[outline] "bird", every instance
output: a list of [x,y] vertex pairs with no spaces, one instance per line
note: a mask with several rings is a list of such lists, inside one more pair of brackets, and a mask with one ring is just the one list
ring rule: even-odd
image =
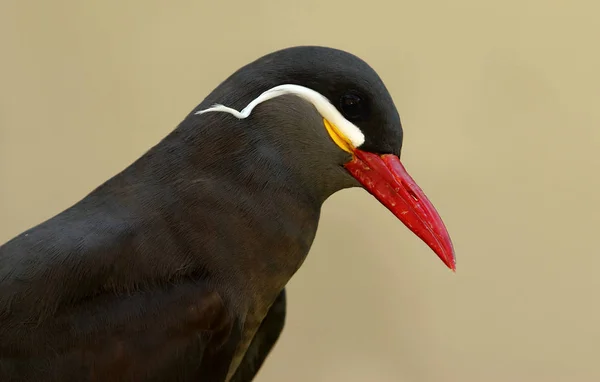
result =
[[13,237],[0,247],[0,381],[179,381],[244,382],[253,380],[278,341],[286,318],[286,285],[306,259],[316,233],[323,203],[339,190],[358,187],[367,191],[421,240],[454,272],[457,263],[454,248],[442,218],[400,161],[404,133],[397,108],[381,77],[365,60],[345,50],[325,46],[303,45],[283,48],[253,59],[223,80],[165,136],[134,161],[66,209]]

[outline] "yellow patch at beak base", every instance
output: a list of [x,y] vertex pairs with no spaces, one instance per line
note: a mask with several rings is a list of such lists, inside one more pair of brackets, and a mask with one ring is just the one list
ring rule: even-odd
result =
[[342,134],[336,126],[330,123],[327,119],[323,119],[325,127],[327,131],[331,137],[334,142],[343,150],[350,153],[353,153],[353,146],[351,142]]

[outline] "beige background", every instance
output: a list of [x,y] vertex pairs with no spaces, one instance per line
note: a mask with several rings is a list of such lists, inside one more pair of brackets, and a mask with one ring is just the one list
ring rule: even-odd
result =
[[308,260],[289,286],[289,316],[284,334],[257,381],[442,381],[471,382],[540,381],[600,381],[600,327],[598,231],[599,223],[600,73],[598,1],[506,1],[460,0],[446,1],[236,1],[32,1],[0,0],[0,242],[64,209],[131,162],[170,131],[216,85],[238,67],[272,50],[299,44],[318,44],[344,48],[361,56],[377,69],[393,94],[405,126],[404,163],[443,216],[452,235],[458,255],[458,272],[452,275],[426,246],[371,197],[360,189],[338,193],[326,203],[318,235]]

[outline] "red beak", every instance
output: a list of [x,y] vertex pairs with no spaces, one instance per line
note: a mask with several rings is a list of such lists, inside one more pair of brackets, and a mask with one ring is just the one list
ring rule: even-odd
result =
[[456,265],[454,250],[450,237],[442,220],[435,208],[405,169],[398,157],[392,154],[379,155],[355,149],[352,161],[348,162],[345,167],[363,186],[367,191],[373,195],[414,233],[426,243],[451,270],[455,271]]

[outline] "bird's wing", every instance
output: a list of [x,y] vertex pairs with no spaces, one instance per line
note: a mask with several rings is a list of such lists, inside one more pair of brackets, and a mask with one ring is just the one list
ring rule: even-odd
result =
[[[3,326],[1,338],[3,353],[0,359],[0,380],[86,381],[157,380],[197,380],[197,376],[213,374],[226,375],[231,355],[225,354],[221,366],[215,357],[217,353],[232,353],[235,344],[229,344],[232,332],[232,325],[220,296],[215,292],[209,291],[203,284],[189,283],[163,289],[118,296],[101,296],[60,313],[51,320],[46,320],[40,324],[24,322],[9,327]],[[9,346],[14,344],[18,337],[22,340],[13,355]],[[42,351],[44,349],[55,349],[54,353]]]
[[262,322],[237,370],[230,382],[251,382],[253,380],[280,336],[283,329],[286,315],[286,291],[283,289],[271,307]]
[[[120,234],[104,230],[103,221],[96,219],[96,231],[68,231],[65,225],[50,221],[24,233],[0,247],[0,381],[115,381],[128,380],[186,381],[225,376],[239,336],[239,329],[221,295],[209,286],[203,277],[193,274],[188,277],[168,278],[172,271],[164,266],[148,264],[151,260],[129,250],[132,246],[124,244]],[[130,287],[124,282],[135,277],[142,281]],[[86,225],[85,221],[75,225],[79,229]],[[177,267],[177,262],[163,255]],[[111,229],[117,224],[105,225]]]

